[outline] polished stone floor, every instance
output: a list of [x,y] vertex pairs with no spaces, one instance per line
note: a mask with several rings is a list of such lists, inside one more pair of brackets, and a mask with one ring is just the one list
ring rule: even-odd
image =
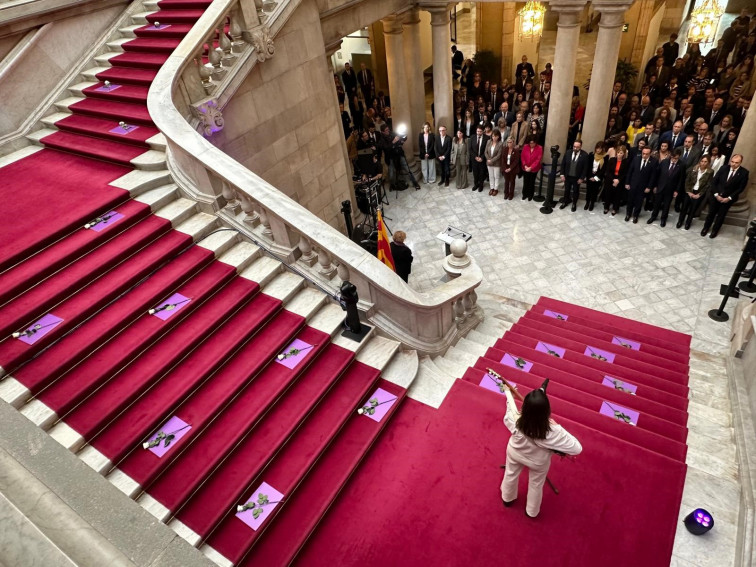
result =
[[648,212],[642,215],[639,224],[624,223],[624,215],[603,215],[600,207],[591,212],[583,211],[583,201],[575,213],[557,209],[550,215],[540,214],[538,203],[521,200],[519,180],[514,201],[505,201],[501,195],[489,197],[487,186],[483,193],[426,185],[419,191],[391,193],[385,212],[390,229],[406,231],[415,257],[410,285],[417,290],[426,291],[438,284],[444,276],[441,264],[444,254],[443,244],[435,237],[448,224],[472,233],[469,251],[484,271],[485,279],[481,289],[530,303],[545,295],[694,335],[692,348],[712,354],[725,354],[728,345],[729,325],[712,321],[706,314],[720,303],[719,285],[728,281],[739,257],[744,232],[742,228],[724,227],[716,240],[699,236],[703,220],[696,220],[689,231],[675,228],[676,214],[664,229],[657,222],[647,226]]

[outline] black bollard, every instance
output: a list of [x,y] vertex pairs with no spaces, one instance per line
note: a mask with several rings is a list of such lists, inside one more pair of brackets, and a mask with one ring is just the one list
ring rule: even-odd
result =
[[352,238],[353,230],[353,225],[351,216],[352,212],[351,201],[347,200],[343,200],[341,204],[341,209],[340,211],[344,216],[347,237]]
[[555,204],[553,200],[556,177],[559,157],[560,157],[559,149],[559,145],[555,145],[550,148],[552,161],[551,168],[548,179],[546,199],[539,211],[543,214],[551,214]]
[[358,334],[362,331],[362,325],[359,316],[359,312],[357,306],[359,299],[357,290],[355,285],[348,281],[344,281],[340,288],[340,296],[339,301],[342,307],[346,312],[346,317],[344,323],[345,329],[353,333]]

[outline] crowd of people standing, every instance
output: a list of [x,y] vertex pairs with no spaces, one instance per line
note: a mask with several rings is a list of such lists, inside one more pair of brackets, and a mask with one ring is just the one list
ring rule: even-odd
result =
[[[604,214],[616,215],[625,206],[625,221],[637,223],[642,211],[650,211],[649,224],[659,220],[664,227],[671,209],[678,213],[677,227],[688,229],[706,205],[709,211],[700,234],[715,238],[727,212],[748,184],[748,173],[734,149],[753,95],[756,46],[756,22],[744,11],[724,31],[715,48],[702,56],[698,44],[690,44],[682,58],[675,33],[659,48],[643,70],[643,82],[638,92],[628,92],[623,82],[615,82],[608,105],[605,137],[588,154],[582,147],[581,132],[585,111],[575,86],[565,153],[560,165],[564,194],[560,207],[576,211],[582,190],[585,198],[584,210],[592,211],[597,202],[603,202]],[[514,199],[516,178],[523,178],[521,198],[532,200],[538,174],[544,161],[544,144],[553,70],[548,62],[538,74],[525,55],[517,65],[512,82],[484,77],[455,45],[452,49],[452,71],[460,87],[454,91],[454,131],[447,133],[447,125],[440,124],[436,133],[428,122],[418,137],[423,181],[448,186],[453,181],[456,188],[482,192],[487,184],[493,198],[502,190],[505,200]],[[356,158],[361,150],[382,153],[395,177],[400,169],[393,151],[401,139],[392,132],[389,99],[381,92],[375,93],[372,75],[363,65],[359,73],[346,67],[337,86],[341,103],[348,99],[350,115],[342,109],[345,136],[350,137],[350,157]],[[362,101],[371,101],[366,109]]]

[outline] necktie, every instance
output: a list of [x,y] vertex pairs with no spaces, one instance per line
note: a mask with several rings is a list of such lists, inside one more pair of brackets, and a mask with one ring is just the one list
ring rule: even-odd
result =
[[672,139],[672,148],[675,148],[676,144],[677,135],[674,135]]
[[675,163],[673,162],[670,163],[670,167],[669,169],[670,173],[674,171]]
[[482,141],[482,137],[480,135],[478,138],[478,154],[480,154],[481,150]]
[[641,171],[646,165],[646,160],[643,160],[641,166]]
[[576,151],[573,156],[573,162],[575,162],[576,161],[578,157],[578,153]]
[[731,180],[735,172],[736,171],[731,169],[727,179],[728,183]]
[[683,157],[687,160],[689,152],[690,151],[686,149]]

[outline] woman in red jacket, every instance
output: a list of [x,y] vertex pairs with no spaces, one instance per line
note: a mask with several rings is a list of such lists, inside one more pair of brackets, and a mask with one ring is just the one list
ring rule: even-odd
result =
[[543,154],[543,147],[537,144],[537,140],[534,136],[530,136],[526,139],[526,143],[522,150],[520,158],[521,162],[521,170],[523,174],[523,193],[522,200],[527,198],[530,202],[534,195],[536,176],[541,167],[541,162]]

